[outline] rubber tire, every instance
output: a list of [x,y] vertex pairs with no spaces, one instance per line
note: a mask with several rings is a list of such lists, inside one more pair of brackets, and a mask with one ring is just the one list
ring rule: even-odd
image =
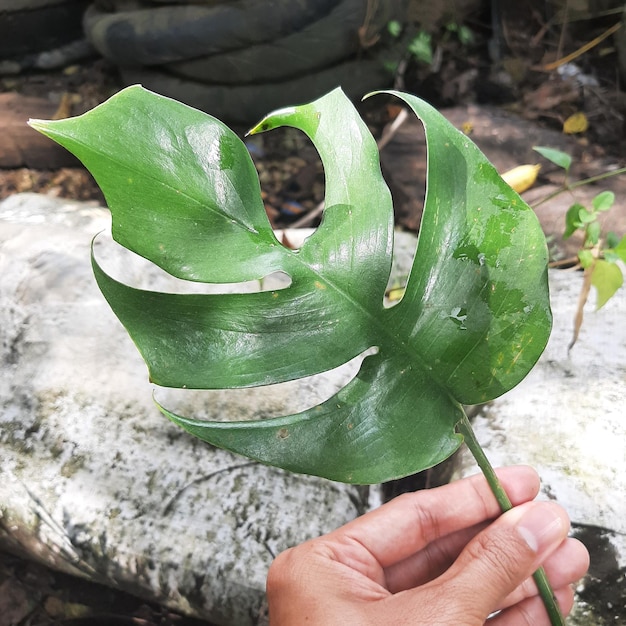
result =
[[93,3],[89,8],[84,17],[84,30],[89,41],[104,57],[120,66],[157,65],[219,53],[273,40],[300,29],[330,12],[337,0],[241,0],[209,7],[199,5],[179,6],[166,6],[114,13],[103,12]]
[[358,30],[365,18],[368,0],[343,0],[326,16],[299,31],[269,43],[252,46],[244,49],[166,65],[165,69],[176,75],[204,82],[222,84],[241,84],[283,80],[333,65],[353,55],[359,48]]
[[213,6],[221,4],[237,2],[239,0],[143,0],[149,2],[154,5],[198,5]]
[[5,13],[9,13],[32,10],[60,4],[68,1],[66,0],[0,0],[0,17]]
[[87,5],[87,0],[70,0],[62,3],[50,4],[37,9],[16,11],[5,13],[0,13],[0,59],[13,59],[59,47],[83,37],[82,28],[82,17]]
[[359,99],[371,90],[388,88],[393,80],[391,75],[378,61],[351,61],[332,68],[284,82],[237,86],[211,85],[185,80],[160,71],[142,68],[125,68],[121,70],[121,77],[125,85],[140,84],[155,92],[178,100],[206,112],[227,123],[249,126],[273,110],[314,100],[340,85],[350,98]]
[[188,5],[192,4],[197,5],[204,5],[211,6],[231,2],[236,2],[239,0],[146,0],[155,5],[173,5],[177,4],[184,5]]

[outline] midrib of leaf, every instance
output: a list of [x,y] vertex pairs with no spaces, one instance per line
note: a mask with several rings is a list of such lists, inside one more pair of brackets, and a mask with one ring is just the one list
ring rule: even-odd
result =
[[445,395],[451,396],[449,389],[443,382],[433,375],[433,371],[420,356],[418,350],[411,350],[411,343],[398,338],[395,334],[389,331],[385,323],[387,312],[383,305],[383,298],[381,297],[379,308],[374,311],[369,307],[365,306],[361,301],[352,296],[350,292],[340,287],[338,283],[326,277],[312,266],[301,259],[298,255],[294,253],[293,257],[309,274],[325,283],[360,312],[362,318],[367,319],[380,335],[384,336],[388,341],[380,342],[382,346],[376,345],[370,347],[378,347],[382,349],[389,348],[395,353],[402,353],[407,357],[408,361],[416,365],[433,380]]
[[[154,181],[161,187],[175,192],[194,203],[199,207],[206,209],[221,218],[225,221],[238,226],[244,230],[253,234],[258,235],[260,231],[247,225],[241,220],[234,216],[228,215],[224,212],[220,211],[218,207],[208,204],[189,194],[183,190],[165,183],[155,176],[142,174],[145,178],[148,178]],[[130,166],[127,169],[135,173],[141,174],[139,170]],[[108,160],[113,163],[117,162],[109,157]],[[238,198],[241,202],[241,197]]]
[[[186,198],[201,208],[205,208],[229,223],[237,225],[246,231],[255,235],[260,235],[259,231],[234,216],[227,215],[216,207],[205,203],[181,189],[165,183],[157,176],[153,174],[147,174],[132,164],[116,160],[105,152],[95,149],[89,144],[65,133],[51,132],[44,125],[42,131],[43,133],[56,140],[54,136],[59,136],[70,140],[85,149],[96,157],[102,159],[111,164],[129,171],[142,177],[153,181],[160,187],[173,191]],[[35,129],[39,120],[32,120],[31,124]],[[100,187],[99,177],[94,174],[94,175]],[[240,202],[242,199],[238,195]]]

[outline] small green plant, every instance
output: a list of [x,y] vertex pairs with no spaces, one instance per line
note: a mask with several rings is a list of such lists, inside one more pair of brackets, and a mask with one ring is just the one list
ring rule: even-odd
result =
[[[577,232],[582,233],[582,244],[577,256],[578,264],[584,271],[584,278],[574,323],[574,330],[569,350],[576,344],[583,319],[583,311],[592,286],[597,290],[596,310],[604,306],[623,284],[623,274],[618,262],[626,263],[626,236],[621,237],[610,231],[604,237],[599,219],[602,214],[612,209],[616,197],[612,191],[602,191],[593,198],[590,206],[584,206],[578,202],[573,203],[565,215],[564,239],[568,239]],[[572,160],[569,154],[551,148],[535,147],[536,151],[550,161],[565,171],[565,179],[562,187],[540,202],[553,198],[558,193],[606,178],[607,175],[596,176],[573,184],[567,183]],[[626,169],[607,173],[613,175],[624,173]]]
[[432,37],[427,31],[420,31],[407,43],[407,50],[417,61],[428,65],[432,64],[433,60]]
[[450,22],[446,24],[446,29],[450,34],[455,34],[459,41],[462,45],[467,46],[473,44],[475,39],[473,31],[466,25],[455,22]]
[[[396,19],[387,23],[387,30],[389,34],[396,42],[395,48],[403,53],[407,53],[418,62],[427,65],[432,65],[435,57],[432,34],[425,30],[417,29],[412,24],[404,25]],[[474,36],[472,30],[466,26],[452,21],[446,24],[438,40],[442,44],[454,37],[464,46],[469,46],[474,42]],[[395,62],[390,64],[394,69],[399,65]]]
[[393,38],[397,38],[401,35],[403,27],[401,23],[397,20],[390,20],[387,25],[387,29],[389,33]]
[[[160,410],[176,424],[205,441],[271,465],[350,483],[377,483],[421,471],[447,458],[465,441],[483,471],[503,511],[512,507],[472,430],[462,405],[483,403],[508,391],[524,378],[544,350],[551,328],[547,278],[547,245],[535,214],[502,179],[474,144],[427,103],[407,93],[391,92],[419,116],[425,127],[428,154],[427,193],[415,258],[403,296],[392,307],[385,304],[394,244],[394,217],[390,194],[381,173],[376,143],[350,101],[339,88],[312,103],[274,111],[249,132],[257,133],[288,125],[304,131],[318,150],[326,173],[325,211],[321,226],[296,251],[281,244],[273,232],[262,202],[256,169],[243,142],[216,118],[135,86],[128,88],[81,117],[54,121],[31,121],[31,125],[73,152],[92,172],[111,207],[113,239],[181,280],[226,284],[261,279],[279,270],[292,279],[285,289],[242,294],[157,293],[128,286],[105,272],[92,253],[92,264],[98,286],[144,356],[152,382],[169,387],[213,389],[268,385],[321,373],[366,353],[357,375],[330,399],[301,413],[251,422],[209,422],[179,415],[159,405]],[[553,625],[564,622],[542,569],[534,574]]]

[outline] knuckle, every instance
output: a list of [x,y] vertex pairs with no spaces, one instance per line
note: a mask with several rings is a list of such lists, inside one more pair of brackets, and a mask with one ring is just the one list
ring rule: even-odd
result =
[[423,545],[427,545],[440,538],[441,534],[440,523],[438,518],[433,508],[426,506],[421,506],[417,500],[413,498],[412,503],[415,516],[415,528],[419,535],[419,542]]
[[268,595],[273,594],[278,594],[292,583],[294,579],[294,570],[297,570],[297,565],[298,561],[294,557],[294,548],[289,548],[277,556],[271,564],[267,575],[266,584],[266,588]]
[[527,569],[531,566],[535,556],[530,547],[512,529],[498,528],[492,528],[487,532],[480,533],[467,547],[470,557],[481,563],[484,569],[498,572],[500,576],[504,578],[507,584],[520,584],[528,575]]

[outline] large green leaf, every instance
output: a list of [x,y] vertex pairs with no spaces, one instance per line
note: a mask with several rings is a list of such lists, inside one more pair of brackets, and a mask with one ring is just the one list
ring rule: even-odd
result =
[[415,259],[403,299],[390,309],[383,302],[390,271],[393,241],[393,211],[390,194],[381,174],[376,143],[349,100],[338,89],[312,103],[278,111],[264,119],[252,133],[288,125],[305,131],[319,152],[326,172],[326,208],[320,228],[296,252],[283,246],[275,239],[263,208],[255,168],[241,140],[217,119],[133,86],[80,118],[32,124],[73,152],[94,173],[112,211],[114,239],[182,279],[209,282],[249,281],[280,269],[291,277],[290,287],[272,292],[220,295],[155,293],[130,287],[108,275],[93,257],[93,268],[100,288],[147,361],[151,379],[159,385],[192,388],[237,388],[281,382],[329,370],[374,347],[376,354],[366,357],[357,376],[327,402],[299,414],[253,422],[203,422],[160,409],[177,424],[210,443],[286,469],[353,483],[374,483],[422,470],[448,457],[462,442],[454,427],[463,415],[461,405],[485,402],[512,388],[526,375],[544,349],[552,325],[547,288],[547,251],[544,236],[533,212],[501,178],[475,145],[426,103],[413,96],[392,91],[423,120],[428,150],[427,195]]

